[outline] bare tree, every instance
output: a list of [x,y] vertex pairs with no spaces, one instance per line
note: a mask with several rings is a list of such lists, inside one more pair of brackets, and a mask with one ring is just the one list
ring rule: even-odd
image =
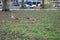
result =
[[55,7],[59,6],[58,5],[58,0],[56,0],[56,4]]
[[22,0],[21,4],[21,8],[24,8],[24,0]]
[[44,0],[42,0],[42,8],[44,8]]
[[2,11],[9,11],[8,5],[7,2],[9,0],[2,0],[3,4],[2,9]]

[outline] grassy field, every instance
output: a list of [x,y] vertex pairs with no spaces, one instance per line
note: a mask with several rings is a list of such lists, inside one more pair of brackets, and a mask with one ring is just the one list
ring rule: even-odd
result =
[[[27,10],[19,10],[21,11],[16,11],[4,12],[0,12],[0,40],[60,40],[60,11],[58,10],[48,10],[50,11],[42,10],[29,10],[31,11]],[[17,17],[18,19],[19,20],[15,20],[11,18],[12,15]],[[29,19],[29,18],[33,18],[34,19]]]

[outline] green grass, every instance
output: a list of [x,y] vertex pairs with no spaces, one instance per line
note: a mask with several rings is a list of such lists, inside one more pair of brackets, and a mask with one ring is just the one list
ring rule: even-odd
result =
[[[60,10],[47,10],[49,11],[45,10],[29,10],[31,11],[27,10],[19,10],[21,11],[17,11],[5,12],[0,12],[0,40],[60,40]],[[20,19],[16,21],[16,20],[11,19],[11,15],[13,15],[19,18]],[[37,20],[33,22],[31,22],[33,21],[26,18],[29,17],[33,17]]]

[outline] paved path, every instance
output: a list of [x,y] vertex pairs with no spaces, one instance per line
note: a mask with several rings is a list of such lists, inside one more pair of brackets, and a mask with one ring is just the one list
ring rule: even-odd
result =
[[[57,9],[10,9],[11,11],[14,10],[59,10]],[[2,10],[1,8],[0,11]]]

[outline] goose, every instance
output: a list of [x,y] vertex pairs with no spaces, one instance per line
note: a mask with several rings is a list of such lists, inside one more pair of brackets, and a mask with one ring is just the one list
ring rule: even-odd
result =
[[18,20],[18,18],[14,16],[12,16],[10,17],[14,20]]

